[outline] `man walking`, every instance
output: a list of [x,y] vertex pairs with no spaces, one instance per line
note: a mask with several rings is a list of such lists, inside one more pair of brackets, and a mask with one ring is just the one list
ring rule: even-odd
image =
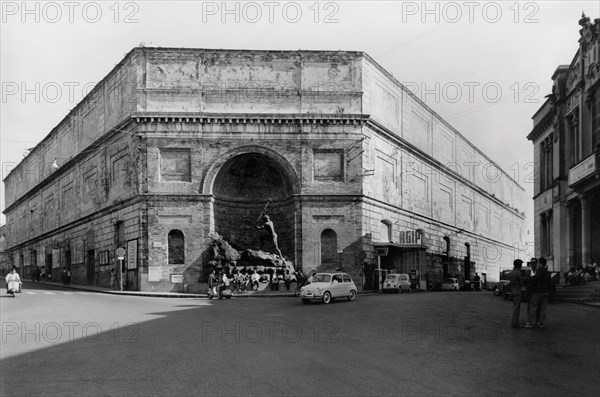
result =
[[511,292],[513,296],[513,309],[511,323],[511,328],[521,328],[520,322],[521,300],[523,295],[524,287],[524,278],[521,269],[523,262],[521,259],[515,259],[513,263],[513,270],[509,273],[509,277]]
[[[551,277],[546,267],[547,263],[546,258],[540,258],[537,271],[531,282],[531,304],[528,313],[528,321],[525,327],[528,328],[533,328],[533,324],[535,324],[540,328],[544,328],[546,320],[546,312],[551,284]],[[539,309],[539,319],[537,319],[538,311]]]

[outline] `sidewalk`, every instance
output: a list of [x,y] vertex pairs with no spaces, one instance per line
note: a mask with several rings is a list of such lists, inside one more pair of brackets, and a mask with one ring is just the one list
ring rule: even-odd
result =
[[[103,287],[73,284],[65,286],[58,282],[45,282],[35,283],[30,280],[22,280],[24,286],[24,290],[26,290],[28,285],[36,284],[37,285],[46,285],[54,287],[59,287],[67,289],[101,293],[116,295],[140,296],[151,297],[176,298],[201,298],[208,299],[207,294],[180,293],[174,292],[162,292],[140,291],[117,291]],[[258,292],[260,293],[254,292],[232,293],[232,298],[251,298],[249,297],[265,298],[296,297],[294,292],[279,292],[275,293],[271,292]],[[373,295],[379,294],[379,292],[373,291],[359,291],[358,294],[362,296]]]
[[101,293],[117,295],[142,296],[155,297],[182,298],[207,298],[207,294],[192,294],[186,293],[164,292],[152,292],[130,291],[118,291],[107,288],[95,286],[72,284],[68,286],[65,286],[58,282],[45,282],[35,283],[30,280],[22,280],[25,290],[27,289],[26,285],[30,285],[34,284],[39,285],[45,285],[62,288],[76,290]]

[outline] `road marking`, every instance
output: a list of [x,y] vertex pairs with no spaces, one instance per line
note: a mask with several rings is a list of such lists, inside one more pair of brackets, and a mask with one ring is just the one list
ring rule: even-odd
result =
[[71,292],[61,291],[61,293],[66,295],[70,295],[73,293]]
[[47,294],[50,295],[51,294],[55,294],[55,292],[43,291],[42,292],[43,294]]
[[26,294],[36,294],[36,292],[24,291]]

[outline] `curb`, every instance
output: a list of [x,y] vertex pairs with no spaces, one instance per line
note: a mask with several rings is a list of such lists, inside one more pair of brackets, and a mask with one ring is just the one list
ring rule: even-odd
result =
[[[105,294],[116,295],[151,297],[170,298],[193,298],[208,299],[208,295],[206,293],[202,294],[180,293],[172,293],[129,291],[118,291],[96,288],[90,288],[78,285],[74,286],[70,285],[66,286],[56,282],[33,282],[30,280],[22,280],[23,283],[30,284],[36,284],[75,290]],[[273,294],[267,293],[249,294],[232,294],[232,298],[296,298],[295,293],[289,293]],[[358,291],[358,295],[363,296],[380,295],[381,293],[377,291]]]

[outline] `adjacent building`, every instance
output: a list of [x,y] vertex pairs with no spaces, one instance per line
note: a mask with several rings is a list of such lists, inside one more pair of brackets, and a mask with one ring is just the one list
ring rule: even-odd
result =
[[262,237],[255,227],[264,208],[274,222],[282,254],[302,270],[343,268],[364,288],[376,287],[378,268],[413,274],[420,283],[428,271],[469,279],[477,272],[497,281],[500,268],[510,267],[523,248],[524,213],[517,207],[524,190],[505,172],[365,53],[337,51],[261,51],[161,48],[134,48],[5,178],[8,259],[25,274],[33,266],[46,266],[56,280],[62,267],[72,268],[73,282],[108,286],[110,270],[119,266],[117,248],[124,248],[123,273],[128,289],[151,291],[193,291],[206,280],[211,256],[211,234],[218,233],[237,250],[258,249]]
[[534,128],[527,137],[534,144],[535,174],[534,192],[535,230],[535,256],[547,258],[550,269],[564,272],[572,266],[586,265],[600,259],[600,26],[600,19],[595,19],[593,23],[584,14],[579,22],[581,27],[579,45],[571,64],[558,66],[552,77],[553,83],[552,92],[544,104],[533,116]]
[[4,251],[6,251],[7,240],[6,231],[6,225],[1,225],[0,228],[0,275],[5,276],[9,271],[9,265],[8,254]]

